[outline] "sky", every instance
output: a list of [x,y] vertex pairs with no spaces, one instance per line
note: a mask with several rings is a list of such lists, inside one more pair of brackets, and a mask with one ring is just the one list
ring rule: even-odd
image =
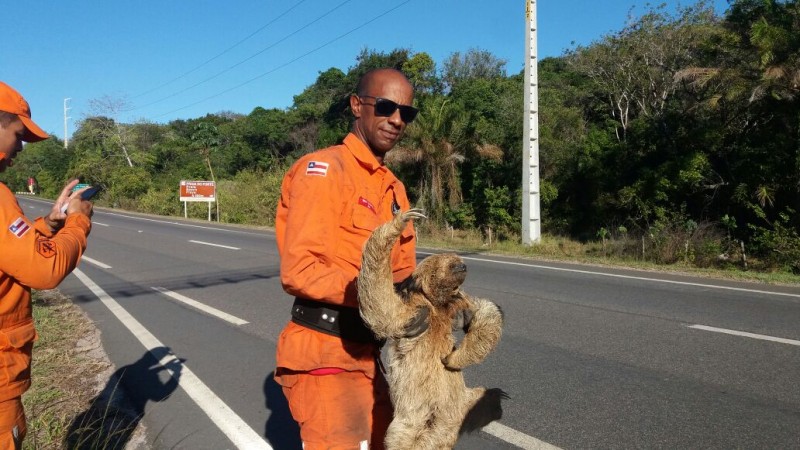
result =
[[[126,1],[102,0],[29,0],[4,3],[3,45],[0,54],[0,79],[20,91],[30,104],[34,121],[47,131],[64,139],[64,105],[68,106],[67,136],[71,135],[79,121],[98,112],[91,105],[104,98],[121,109],[115,119],[127,123],[142,121],[164,123],[177,119],[191,119],[223,111],[248,114],[256,107],[284,109],[292,105],[293,98],[314,82],[319,74],[333,67],[346,71],[356,64],[356,57],[364,48],[386,53],[399,47],[430,54],[439,68],[449,55],[474,49],[486,50],[506,61],[507,74],[519,73],[525,64],[525,0],[148,0]],[[538,58],[558,56],[577,45],[588,45],[624,27],[631,12],[634,17],[647,11],[647,1],[625,0],[536,0]],[[712,0],[718,14],[727,10],[727,0]],[[666,0],[669,9],[694,3]]]

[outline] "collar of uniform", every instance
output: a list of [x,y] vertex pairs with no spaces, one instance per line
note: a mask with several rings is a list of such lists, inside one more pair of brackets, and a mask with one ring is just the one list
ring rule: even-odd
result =
[[343,141],[345,145],[352,153],[359,163],[367,168],[372,172],[382,169],[386,171],[385,166],[379,163],[375,156],[365,143],[363,143],[354,133],[349,133]]

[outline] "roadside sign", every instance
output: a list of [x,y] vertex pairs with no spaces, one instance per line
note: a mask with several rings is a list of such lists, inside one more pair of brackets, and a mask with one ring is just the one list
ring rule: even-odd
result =
[[216,190],[214,181],[192,181],[182,180],[180,183],[180,201],[189,202],[187,201],[214,202],[215,200]]

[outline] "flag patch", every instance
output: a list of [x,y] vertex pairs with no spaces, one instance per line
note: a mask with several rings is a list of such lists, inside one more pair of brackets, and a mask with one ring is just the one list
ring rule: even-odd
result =
[[23,217],[20,217],[14,221],[9,227],[9,231],[17,237],[20,238],[26,234],[30,229],[31,227]]
[[306,171],[306,175],[313,175],[326,176],[329,165],[329,163],[314,161],[310,161],[307,166]]

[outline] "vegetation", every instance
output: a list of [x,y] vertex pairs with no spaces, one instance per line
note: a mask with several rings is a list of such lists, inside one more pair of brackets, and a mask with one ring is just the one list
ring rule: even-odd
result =
[[[705,0],[671,13],[662,6],[652,8],[617,32],[539,63],[541,196],[542,228],[550,239],[570,239],[583,243],[600,243],[594,253],[644,261],[705,267],[737,267],[800,274],[800,66],[800,0],[731,0],[729,10],[721,18]],[[5,180],[16,189],[23,190],[27,176],[35,176],[45,194],[54,195],[69,175],[106,187],[101,204],[161,214],[182,214],[177,189],[180,179],[215,179],[220,187],[218,220],[271,226],[282,174],[300,155],[338,141],[349,129],[348,97],[361,74],[374,67],[389,66],[403,70],[415,84],[420,115],[388,162],[408,187],[413,202],[425,208],[432,219],[425,225],[434,229],[480,233],[484,242],[517,241],[520,229],[523,104],[523,73],[506,74],[505,62],[478,48],[454,53],[438,66],[428,54],[399,49],[386,53],[364,50],[346,72],[335,67],[323,72],[285,109],[255,108],[248,116],[225,112],[167,123],[119,123],[114,117],[120,106],[107,99],[98,102],[99,113],[81,121],[66,151],[56,139],[27,146]],[[197,218],[205,215],[205,208],[193,204]]]
[[[33,312],[39,337],[34,347],[32,366],[32,387],[22,396],[26,412],[28,433],[23,443],[23,448],[32,450],[65,448],[65,440],[76,419],[92,409],[91,402],[103,381],[102,377],[111,373],[111,366],[102,350],[98,333],[89,319],[73,304],[55,290],[45,291],[34,291]],[[83,445],[68,448],[106,448],[99,439],[94,438]],[[102,417],[116,411],[113,407],[107,407],[97,412],[98,423],[102,423]]]

